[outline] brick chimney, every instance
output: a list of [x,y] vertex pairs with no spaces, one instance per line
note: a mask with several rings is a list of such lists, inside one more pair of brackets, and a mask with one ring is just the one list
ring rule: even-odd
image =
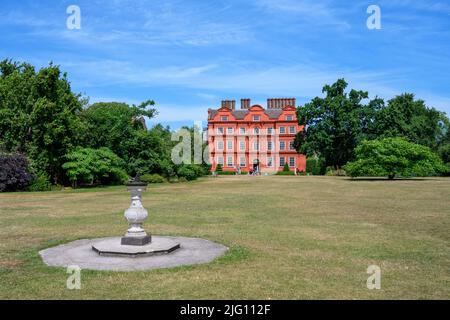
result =
[[233,100],[224,100],[221,102],[221,106],[222,108],[224,107],[228,108],[232,110],[235,110],[235,102],[237,101]]
[[269,98],[271,99],[267,99],[267,109],[281,109],[287,106],[290,106],[295,107],[296,105],[296,99],[294,98]]
[[241,109],[248,109],[250,108],[250,104],[251,100],[249,99],[241,99]]

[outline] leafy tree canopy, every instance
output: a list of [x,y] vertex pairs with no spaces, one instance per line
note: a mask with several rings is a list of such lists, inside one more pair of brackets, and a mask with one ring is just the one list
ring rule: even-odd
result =
[[372,114],[370,110],[371,105],[367,106],[362,104],[361,101],[368,98],[368,93],[364,91],[360,91],[352,90],[348,93],[344,92],[348,84],[344,79],[339,79],[336,83],[324,86],[322,91],[326,94],[325,98],[316,97],[311,102],[306,104],[297,111],[300,124],[305,126],[305,130],[296,136],[295,145],[300,152],[309,155],[318,155],[324,158],[327,166],[333,166],[337,168],[342,166],[354,157],[353,151],[357,144],[364,139],[367,132],[367,125]]
[[345,167],[346,173],[353,177],[366,176],[386,176],[393,180],[395,176],[411,177],[409,176],[426,176],[436,174],[446,170],[440,158],[428,147],[412,143],[403,138],[385,138],[385,139],[366,141],[362,142],[356,149],[356,161],[348,163]]
[[383,103],[375,115],[374,124],[374,135],[379,138],[390,137],[403,137],[412,142],[430,147],[435,151],[444,141],[446,132],[449,126],[449,121],[445,114],[433,108],[428,108],[423,100],[416,100],[413,94],[402,94],[388,101],[387,107]]
[[77,115],[82,109],[84,101],[80,96],[73,93],[65,74],[61,74],[59,67],[52,64],[36,72],[33,66],[26,63],[13,62],[9,60],[3,60],[0,64],[0,148],[7,152],[23,152],[31,159],[33,166],[48,174],[55,183],[61,180],[63,175],[61,166],[63,156],[79,142],[81,122]]

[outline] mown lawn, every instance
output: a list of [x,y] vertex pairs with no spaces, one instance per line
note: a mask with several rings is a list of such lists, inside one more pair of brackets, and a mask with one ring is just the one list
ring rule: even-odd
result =
[[[38,254],[39,249],[78,239],[122,235],[127,227],[122,213],[129,203],[129,196],[124,187],[101,188],[90,190],[62,191],[42,193],[0,193],[0,299],[7,299],[142,299],[428,299],[450,299],[450,179],[446,178],[389,181],[383,180],[354,180],[334,177],[244,177],[207,178],[190,183],[152,185],[142,198],[150,214],[146,227],[152,234],[202,237],[230,246],[230,252],[210,264],[142,272],[106,272],[82,270],[82,290],[66,290],[66,269],[47,267]],[[366,285],[368,265],[378,265],[381,269],[382,290],[368,290]]]

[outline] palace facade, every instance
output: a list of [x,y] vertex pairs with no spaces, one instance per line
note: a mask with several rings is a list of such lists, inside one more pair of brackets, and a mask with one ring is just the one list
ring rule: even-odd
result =
[[236,109],[236,100],[223,100],[219,109],[208,109],[208,141],[210,162],[212,166],[211,170],[215,171],[219,163],[225,171],[235,171],[239,168],[244,171],[256,170],[260,172],[272,172],[281,171],[287,163],[292,171],[296,169],[300,172],[306,170],[306,156],[297,153],[293,144],[296,134],[303,130],[303,126],[299,125],[296,116],[296,98],[279,98],[275,99],[268,99],[266,109],[259,105],[251,105],[250,99],[241,99],[240,109]]

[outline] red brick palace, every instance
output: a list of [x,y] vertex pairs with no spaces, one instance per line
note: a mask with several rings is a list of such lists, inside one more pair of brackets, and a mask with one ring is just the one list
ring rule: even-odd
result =
[[294,138],[299,131],[303,130],[303,126],[298,125],[296,114],[296,98],[268,99],[266,109],[258,105],[251,106],[250,99],[241,99],[240,109],[236,109],[235,100],[222,101],[220,109],[208,109],[208,140],[210,161],[212,165],[211,170],[215,171],[218,164],[221,164],[224,171],[234,171],[239,168],[243,171],[257,170],[261,172],[274,172],[282,170],[286,162],[291,170],[306,171],[306,160],[305,156],[297,153],[293,145]]

